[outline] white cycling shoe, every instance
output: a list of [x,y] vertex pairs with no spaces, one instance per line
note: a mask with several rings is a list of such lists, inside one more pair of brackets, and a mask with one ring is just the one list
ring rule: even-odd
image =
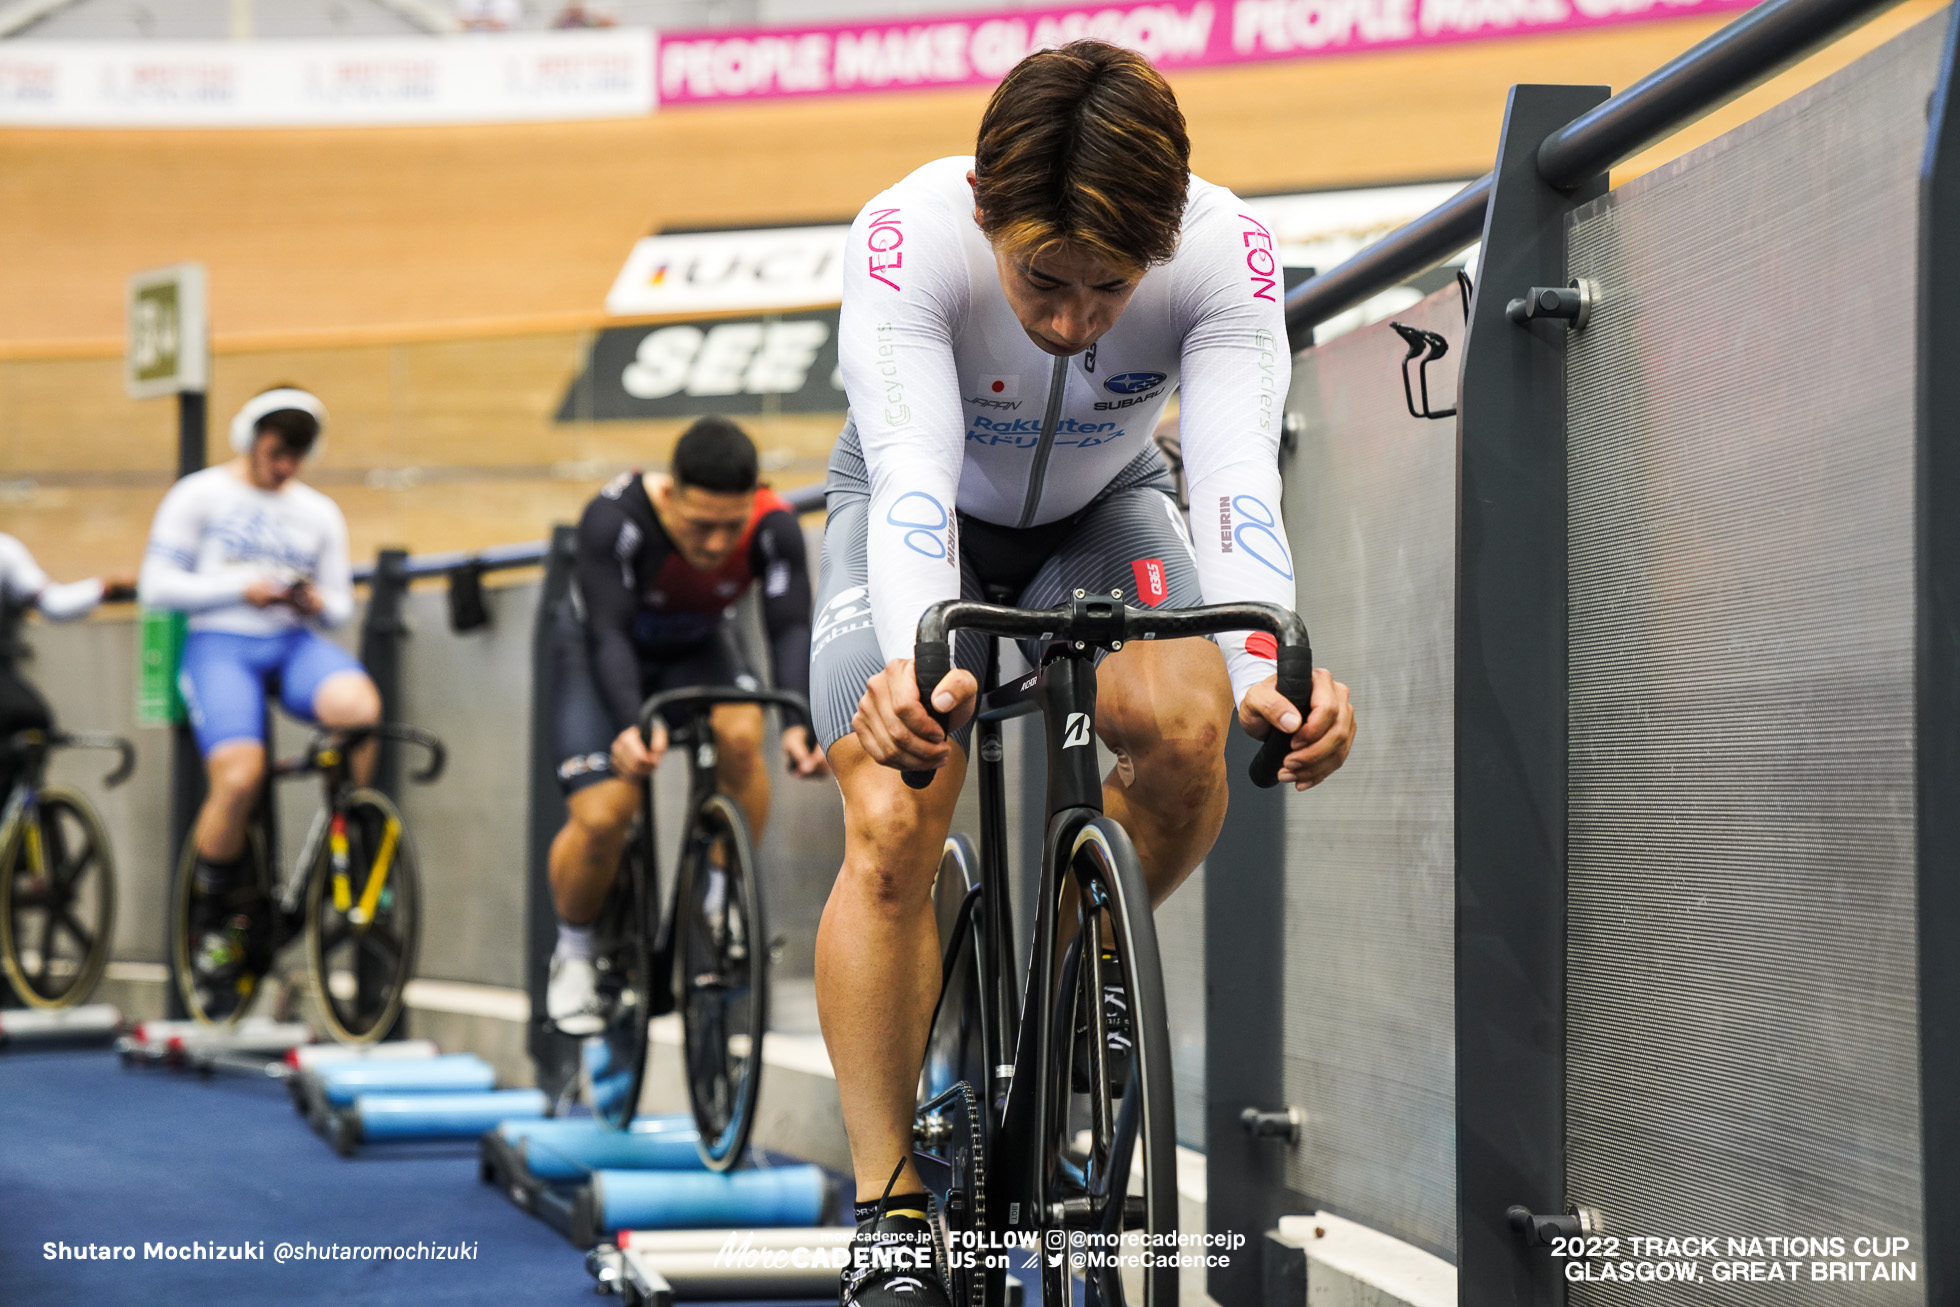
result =
[[550,1023],[563,1035],[579,1038],[600,1034],[606,1023],[605,1011],[597,992],[595,968],[588,959],[554,954],[551,960],[546,997],[546,1014]]

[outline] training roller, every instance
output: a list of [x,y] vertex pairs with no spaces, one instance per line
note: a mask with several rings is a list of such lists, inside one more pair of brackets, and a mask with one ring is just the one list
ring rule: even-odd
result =
[[541,1181],[581,1180],[598,1170],[632,1170],[699,1171],[705,1169],[697,1149],[698,1131],[691,1117],[674,1116],[635,1121],[627,1130],[616,1130],[592,1118],[503,1121],[496,1131],[531,1178]]
[[321,1070],[328,1066],[356,1062],[425,1059],[437,1057],[439,1049],[431,1039],[416,1039],[357,1046],[325,1043],[290,1049],[286,1057],[287,1064],[297,1071],[308,1072]]
[[122,1013],[110,1004],[91,1004],[64,1009],[42,1010],[29,1009],[0,1011],[0,1047],[28,1047],[103,1044],[113,1039],[122,1023]]
[[181,1067],[202,1062],[209,1063],[226,1054],[274,1058],[313,1041],[315,1033],[303,1022],[283,1022],[258,1017],[245,1019],[234,1026],[213,1026],[193,1021],[148,1020],[137,1023],[128,1036],[117,1041],[117,1048],[125,1064],[144,1063]]
[[804,1165],[720,1174],[708,1172],[597,1170],[575,1203],[573,1238],[582,1246],[592,1246],[602,1235],[620,1230],[727,1228],[815,1225],[821,1221],[830,1195],[822,1170],[816,1166]]
[[[362,1095],[462,1094],[492,1090],[496,1083],[495,1069],[471,1053],[430,1058],[365,1060],[326,1065],[319,1070],[318,1077],[323,1098],[333,1106],[346,1106]],[[494,1118],[481,1128],[495,1124]]]
[[361,1094],[347,1107],[333,1113],[329,1127],[330,1141],[341,1156],[351,1156],[360,1143],[381,1140],[429,1140],[471,1138],[486,1132],[508,1118],[543,1118],[547,1104],[546,1095],[533,1088],[467,1093]]
[[432,1040],[420,1039],[359,1046],[349,1046],[331,1043],[310,1045],[289,1050],[285,1061],[291,1072],[287,1084],[296,1112],[308,1118],[319,1129],[325,1129],[325,1120],[332,1107],[325,1096],[321,1077],[329,1070],[364,1063],[397,1063],[407,1061],[425,1061],[436,1058],[440,1052]]

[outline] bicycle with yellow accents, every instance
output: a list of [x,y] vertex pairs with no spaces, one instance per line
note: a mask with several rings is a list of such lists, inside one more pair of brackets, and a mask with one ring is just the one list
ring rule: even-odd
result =
[[[196,850],[189,837],[181,853],[172,900],[172,965],[178,992],[190,1017],[218,1027],[235,1024],[253,1004],[281,951],[296,939],[303,940],[309,984],[328,1034],[342,1043],[368,1043],[386,1036],[399,1016],[417,960],[422,911],[416,859],[402,816],[384,793],[354,783],[349,756],[370,740],[387,738],[427,750],[428,764],[409,778],[424,785],[437,779],[447,761],[444,746],[434,734],[401,723],[314,734],[302,756],[274,764],[255,804],[247,835],[247,857],[269,910],[247,943],[245,967],[219,984],[206,983],[196,962],[202,941],[192,929]],[[326,800],[314,817],[291,876],[281,885],[274,884],[277,855],[272,817],[275,781],[305,775],[321,776]]]
[[21,763],[19,780],[0,806],[0,966],[15,997],[28,1007],[51,1009],[74,1006],[87,998],[105,970],[112,940],[115,911],[115,877],[112,852],[104,825],[85,797],[74,789],[44,784],[46,764],[51,750],[69,748],[116,750],[121,757],[115,769],[102,779],[105,787],[117,787],[134,769],[134,750],[129,741],[111,734],[26,731],[0,740],[0,750],[8,750]]

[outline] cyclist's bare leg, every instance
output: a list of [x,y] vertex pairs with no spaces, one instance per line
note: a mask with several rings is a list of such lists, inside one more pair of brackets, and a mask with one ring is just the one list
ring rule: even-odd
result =
[[900,1156],[908,1159],[891,1192],[918,1192],[924,1187],[909,1158],[917,1082],[940,980],[941,956],[930,892],[965,771],[965,756],[959,749],[926,791],[906,788],[899,772],[872,762],[854,736],[847,735],[830,748],[828,757],[845,798],[846,857],[824,912],[817,939],[816,974],[820,1022],[835,1070],[840,1102],[852,1149],[858,1196],[866,1201],[883,1191]]
[[[341,729],[378,724],[381,717],[381,703],[377,688],[364,672],[349,670],[335,673],[322,681],[314,694],[313,705],[315,719],[323,728]],[[354,783],[364,785],[370,782],[374,767],[378,742],[370,739],[354,751],[350,761]]]
[[208,790],[195,825],[196,847],[200,858],[219,867],[234,862],[243,854],[247,821],[266,771],[266,748],[254,739],[237,739],[219,743],[206,758]]
[[771,795],[768,770],[763,761],[765,726],[762,708],[755,704],[720,704],[712,710],[711,723],[716,742],[718,788],[732,798],[743,813],[755,842],[759,845],[768,819]]
[[1206,856],[1221,830],[1227,802],[1224,741],[1233,719],[1233,698],[1223,658],[1216,645],[1207,640],[1134,641],[1106,657],[1098,672],[1097,726],[1103,741],[1125,758],[1104,781],[1104,811],[1123,825],[1135,846],[1154,904],[1161,904]]
[[640,788],[634,783],[614,776],[582,788],[567,797],[568,819],[553,841],[547,862],[554,904],[559,919],[571,925],[588,925],[597,918],[617,871],[631,825],[639,806]]

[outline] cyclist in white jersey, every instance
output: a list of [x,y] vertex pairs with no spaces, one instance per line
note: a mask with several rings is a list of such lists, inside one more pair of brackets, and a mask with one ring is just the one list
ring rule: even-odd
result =
[[[280,386],[251,398],[233,419],[229,432],[236,458],[178,480],[157,510],[139,582],[139,597],[146,606],[190,613],[178,681],[207,771],[208,793],[194,826],[197,851],[192,916],[199,939],[194,983],[221,994],[243,968],[248,950],[266,947],[271,918],[245,857],[246,825],[267,766],[264,721],[267,688],[274,684],[286,712],[303,721],[339,728],[374,724],[381,714],[379,694],[357,659],[320,633],[349,619],[354,609],[346,521],[333,500],[296,479],[299,468],[323,434],[326,414],[320,400],[305,390]],[[356,776],[363,779],[373,764],[371,742],[355,756]]]
[[[846,857],[820,927],[817,952],[819,1013],[835,1070],[861,1201],[860,1242],[910,1244],[928,1237],[924,1189],[909,1160],[914,1091],[940,975],[931,886],[963,773],[982,645],[968,637],[932,699],[954,728],[942,731],[920,703],[910,664],[917,619],[931,602],[1005,586],[1024,607],[1054,606],[1078,587],[1151,607],[1254,600],[1294,605],[1294,566],[1281,520],[1277,449],[1290,361],[1280,303],[1284,287],[1270,233],[1227,190],[1190,177],[1185,126],[1169,87],[1141,56],[1096,42],[1079,42],[1025,59],[998,88],[982,119],[976,156],[930,162],[866,205],[849,233],[839,345],[851,417],[831,461],[824,557],[813,630],[812,711],[846,801]],[[1130,642],[1098,677],[1098,730],[1120,759],[1104,786],[1105,810],[1127,828],[1158,902],[1192,871],[1216,838],[1225,811],[1224,739],[1235,701],[1247,732],[1289,731],[1294,745],[1279,774],[1300,789],[1320,782],[1343,763],[1356,730],[1346,688],[1317,669],[1311,703],[1295,707],[1275,693],[1270,636],[1219,640]],[[841,1286],[846,1304],[944,1303],[937,1276],[853,1268]],[[1192,505],[1187,533],[1151,436],[1174,392]],[[949,774],[923,792],[904,786],[899,770],[944,768]]]
[[46,701],[18,670],[17,664],[29,655],[18,637],[18,628],[28,610],[38,611],[45,619],[56,622],[77,620],[91,611],[114,591],[126,599],[133,587],[133,578],[117,576],[92,578],[66,583],[53,583],[20,539],[0,532],[0,804],[4,804],[16,778],[18,764],[10,739],[19,732],[52,730],[53,716]]

